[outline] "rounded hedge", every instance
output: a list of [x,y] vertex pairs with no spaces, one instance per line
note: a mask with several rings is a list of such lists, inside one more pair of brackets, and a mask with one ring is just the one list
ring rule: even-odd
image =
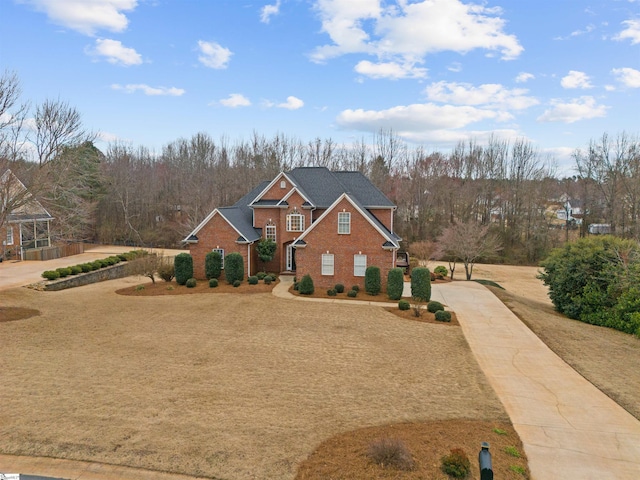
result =
[[236,288],[240,286],[242,282],[239,280],[235,280],[232,285]]
[[398,306],[399,310],[403,310],[403,311],[411,309],[410,308],[410,304],[408,301],[404,300],[400,300],[398,303]]
[[212,288],[218,287],[218,279],[213,278],[209,280],[209,287]]
[[330,296],[336,296],[337,294],[337,293],[336,289],[328,289],[327,291],[327,295]]
[[60,274],[58,271],[52,270],[48,270],[50,271],[45,271],[42,273],[42,277],[48,280],[54,280],[60,278]]
[[431,313],[436,313],[437,311],[444,310],[444,306],[439,302],[435,301],[430,301],[427,305],[427,310]]
[[449,311],[439,310],[435,312],[435,320],[443,322],[450,322],[451,320],[451,314]]
[[257,276],[249,276],[248,279],[248,284],[253,285],[254,285],[258,284],[259,280]]
[[357,296],[358,292],[357,290],[353,289],[347,292],[347,296],[351,298],[355,298]]
[[434,269],[434,274],[436,274],[438,276],[445,277],[448,275],[448,271],[446,267],[442,266],[436,266]]
[[313,281],[310,275],[306,273],[302,278],[298,285],[298,290],[300,294],[306,295],[310,295],[314,293],[314,286]]
[[339,283],[335,285],[334,289],[335,289],[337,293],[343,293],[345,289],[344,285],[340,283]]
[[192,288],[196,287],[197,283],[197,282],[195,278],[189,278],[185,283],[185,284],[187,288]]

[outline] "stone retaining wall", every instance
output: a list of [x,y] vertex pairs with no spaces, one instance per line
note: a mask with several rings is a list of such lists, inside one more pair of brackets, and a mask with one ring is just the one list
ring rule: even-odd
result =
[[103,281],[126,277],[130,275],[130,262],[123,262],[97,270],[50,281],[44,284],[44,290],[49,291],[56,291],[86,285]]

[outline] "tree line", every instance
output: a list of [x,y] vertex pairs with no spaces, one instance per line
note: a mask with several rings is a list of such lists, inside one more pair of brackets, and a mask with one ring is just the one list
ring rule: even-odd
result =
[[[565,197],[581,199],[585,219],[575,234],[586,235],[589,223],[606,223],[615,235],[640,240],[640,143],[638,137],[624,132],[612,137],[606,134],[574,152],[576,176],[557,178],[553,161],[525,139],[510,141],[493,136],[483,145],[474,140],[461,142],[450,152],[429,151],[423,146],[412,147],[391,130],[381,130],[369,139],[363,138],[348,145],[321,138],[306,141],[281,133],[268,138],[253,131],[248,139],[230,140],[225,134],[216,139],[204,132],[169,142],[159,152],[119,142],[112,143],[103,152],[94,146],[95,135],[83,128],[79,112],[61,100],[47,101],[33,108],[20,102],[19,79],[6,72],[0,79],[0,174],[9,167],[57,220],[52,224],[55,241],[86,241],[164,247],[174,247],[216,207],[232,204],[262,180],[270,180],[282,171],[304,166],[323,166],[333,170],[356,170],[362,172],[397,205],[395,228],[407,247],[414,242],[434,241],[456,223],[478,227],[500,239],[502,260],[517,263],[534,263],[545,257],[549,250],[567,240],[568,230],[559,230],[554,211]],[[0,186],[3,198],[9,199],[7,186]],[[12,206],[6,199],[0,206],[7,212]]]

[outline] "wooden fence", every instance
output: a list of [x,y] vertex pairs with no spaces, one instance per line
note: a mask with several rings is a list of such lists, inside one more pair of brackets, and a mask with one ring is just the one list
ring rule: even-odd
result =
[[44,261],[80,254],[84,252],[84,243],[74,243],[72,244],[66,244],[57,246],[29,249],[24,251],[24,260]]

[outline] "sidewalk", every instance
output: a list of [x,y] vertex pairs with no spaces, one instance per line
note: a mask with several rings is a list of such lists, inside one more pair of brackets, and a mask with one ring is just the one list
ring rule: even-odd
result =
[[640,422],[580,375],[555,354],[488,290],[475,282],[454,282],[433,287],[434,297],[455,311],[466,338],[479,364],[504,406],[523,443],[533,480],[585,480],[594,479],[640,480]]

